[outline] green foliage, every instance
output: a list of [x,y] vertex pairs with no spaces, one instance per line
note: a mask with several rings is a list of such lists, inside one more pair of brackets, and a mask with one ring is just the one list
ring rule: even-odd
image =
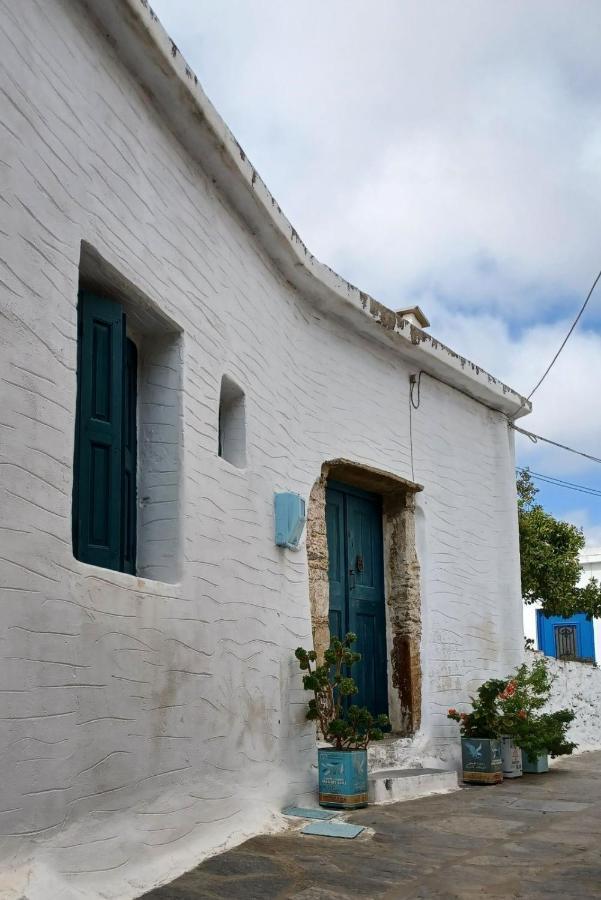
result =
[[529,472],[525,469],[517,479],[518,509],[522,589],[524,601],[528,604],[540,601],[544,612],[548,615],[570,616],[576,612],[584,612],[592,617],[601,615],[601,587],[596,579],[592,578],[583,588],[578,585],[581,574],[579,554],[586,542],[582,530],[569,523],[558,520],[535,502],[538,490],[534,485]]
[[567,740],[566,736],[569,725],[574,718],[574,712],[564,709],[555,712],[542,714],[529,721],[522,722],[522,728],[517,727],[512,736],[520,748],[526,752],[531,762],[535,762],[538,756],[549,753],[552,757],[571,754],[577,745]]
[[362,656],[350,648],[357,639],[355,634],[348,633],[342,641],[334,637],[324,655],[324,663],[316,666],[317,656],[314,650],[308,651],[300,647],[295,652],[301,671],[308,672],[303,677],[304,690],[313,691],[314,697],[308,701],[307,719],[317,721],[323,737],[337,749],[364,749],[371,740],[382,740],[383,730],[390,724],[387,715],[374,716],[364,707],[359,707],[348,703],[347,699],[358,693],[358,687],[349,673],[351,666],[359,662]]
[[551,713],[541,713],[549,698],[552,684],[545,658],[539,658],[530,665],[525,663],[519,666],[513,675],[503,680],[491,679],[481,685],[472,701],[472,712],[460,714],[454,707],[448,711],[448,717],[459,723],[462,737],[496,738],[505,735],[511,736],[533,761],[541,754],[548,753],[553,757],[571,753],[576,745],[567,740],[567,730],[575,715],[571,710],[564,709]]
[[544,713],[540,712],[547,702],[551,693],[552,681],[545,659],[541,657],[533,662],[530,667],[525,663],[520,666],[500,697],[503,733],[513,737],[518,746],[525,751],[533,763],[539,755],[548,753],[553,757],[572,753],[576,745],[566,740],[567,730],[574,717],[574,712],[565,708],[552,713]]
[[498,697],[500,693],[506,686],[506,680],[490,679],[482,684],[477,690],[476,697],[471,697],[472,709],[470,713],[460,713],[454,708],[448,709],[448,718],[458,722],[460,726],[461,735],[465,737],[475,737],[491,739],[498,738],[502,732],[501,727],[500,715],[498,707]]

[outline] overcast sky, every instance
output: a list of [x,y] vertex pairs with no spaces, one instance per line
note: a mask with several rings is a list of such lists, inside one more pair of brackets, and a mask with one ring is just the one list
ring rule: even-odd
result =
[[[431,333],[527,395],[559,345],[601,265],[601,2],[594,0],[308,0],[297,4],[278,0],[153,0],[155,11],[302,238],[316,256],[392,308],[419,303],[432,322]],[[538,433],[601,457],[601,288],[547,380],[535,396],[535,412],[518,424]],[[601,489],[601,466],[523,439],[518,446],[518,462],[540,472]],[[601,497],[541,485],[540,499],[549,509],[583,527],[590,543],[601,545]]]

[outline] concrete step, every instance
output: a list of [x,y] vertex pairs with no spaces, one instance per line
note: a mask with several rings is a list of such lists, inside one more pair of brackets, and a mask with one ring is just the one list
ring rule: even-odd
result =
[[459,789],[457,772],[437,769],[426,768],[398,769],[381,769],[370,772],[368,777],[369,803],[382,804],[416,799],[435,794],[447,793]]

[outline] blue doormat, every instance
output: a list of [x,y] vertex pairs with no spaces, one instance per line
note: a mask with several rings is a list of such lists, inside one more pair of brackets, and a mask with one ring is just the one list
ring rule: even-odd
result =
[[326,820],[336,817],[336,813],[314,808],[305,808],[292,806],[281,810],[284,815],[297,817]]
[[364,827],[355,825],[337,822],[317,822],[305,826],[301,831],[302,834],[351,839],[354,838],[364,830]]

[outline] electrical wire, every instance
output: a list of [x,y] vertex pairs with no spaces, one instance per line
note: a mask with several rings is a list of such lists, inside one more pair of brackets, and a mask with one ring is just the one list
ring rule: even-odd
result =
[[601,277],[601,269],[595,279],[582,306],[563,341],[548,367],[526,399],[529,401],[533,395],[541,385],[549,373],[574,330],[586,308],[595,288]]
[[[422,374],[427,374],[421,370],[415,375],[410,375],[410,402],[412,407],[416,410],[419,408],[421,400],[421,380]],[[417,384],[417,402],[415,402],[414,395],[414,389]]]
[[594,456],[582,451],[577,450],[568,446],[520,428],[509,421],[509,427],[514,430],[526,436],[534,443],[541,441],[556,447],[575,454],[594,462],[601,464],[601,458]]
[[590,486],[581,485],[573,483],[551,476],[535,472],[526,467],[516,466],[516,471],[522,473],[527,473],[536,479],[552,485],[595,496],[601,496],[601,489],[594,488]]

